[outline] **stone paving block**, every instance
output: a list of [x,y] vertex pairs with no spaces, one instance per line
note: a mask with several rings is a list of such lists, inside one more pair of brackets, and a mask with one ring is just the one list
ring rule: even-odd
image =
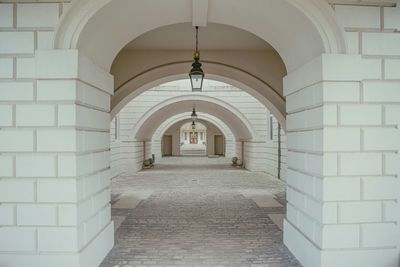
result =
[[112,220],[114,221],[114,231],[117,231],[120,226],[124,220],[125,220],[126,216],[112,216]]
[[283,231],[283,221],[285,217],[285,214],[270,214],[268,215],[272,221],[276,224],[281,231]]
[[112,204],[112,208],[121,209],[133,209],[139,204],[142,199],[138,198],[135,196],[121,196],[121,197],[113,206]]

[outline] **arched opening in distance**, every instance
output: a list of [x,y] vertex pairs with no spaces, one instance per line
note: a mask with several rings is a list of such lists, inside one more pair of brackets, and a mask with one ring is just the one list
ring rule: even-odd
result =
[[[187,122],[180,126],[178,130],[179,135],[180,153],[181,156],[205,156],[207,153],[207,146],[206,148],[207,140],[207,127],[203,124],[199,122],[191,121],[193,122]],[[168,130],[173,130],[172,128]]]
[[[198,112],[199,119],[198,117],[197,121],[198,121],[207,127],[208,131],[206,138],[206,155],[211,156],[219,155],[215,153],[215,135],[222,135],[224,140],[224,150],[224,154],[219,156],[226,156],[228,159],[237,155],[236,146],[236,141],[235,136],[229,127],[220,119],[211,115],[202,112]],[[155,132],[152,138],[152,153],[155,154],[156,158],[161,158],[160,150],[161,152],[160,146],[162,138],[170,128],[180,128],[180,126],[186,123],[192,123],[192,119],[188,119],[188,113],[183,114],[179,114],[171,117],[160,125],[158,129]],[[179,148],[175,151],[179,152]],[[179,155],[178,153],[175,155]]]
[[250,140],[257,137],[257,134],[250,122],[241,112],[231,105],[221,100],[206,96],[201,96],[183,95],[181,96],[172,98],[157,105],[152,108],[138,120],[138,122],[132,130],[131,136],[139,140],[145,140],[152,136],[159,125],[172,116],[186,112],[191,110],[193,106],[196,106],[197,111],[211,115],[224,121],[235,133],[237,140]]

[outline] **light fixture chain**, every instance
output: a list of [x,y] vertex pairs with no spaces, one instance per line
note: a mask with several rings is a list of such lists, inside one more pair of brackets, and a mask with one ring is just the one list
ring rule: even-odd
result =
[[196,52],[198,52],[198,26],[194,27],[196,28]]

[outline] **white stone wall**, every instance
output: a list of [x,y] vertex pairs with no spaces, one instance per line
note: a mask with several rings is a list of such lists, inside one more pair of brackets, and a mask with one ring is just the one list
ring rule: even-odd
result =
[[[136,172],[141,169],[144,157],[143,152],[143,142],[115,141],[111,143],[111,172],[113,178],[123,173],[132,173]],[[148,159],[151,156],[147,156]]]
[[285,225],[285,243],[305,266],[369,266],[398,266],[399,244],[398,212],[399,185],[400,109],[400,33],[400,8],[395,8],[391,2],[369,1],[363,6],[364,1],[336,1],[331,2],[338,19],[345,28],[350,55],[324,55],[287,76],[283,82],[287,103],[287,130],[288,161],[287,218]]
[[[69,6],[69,1],[52,3],[48,0],[44,3],[0,3],[0,186],[0,266],[39,266],[43,267],[58,266],[97,266],[113,244],[113,226],[110,219],[110,211],[109,128],[109,108],[113,82],[111,75],[101,71],[75,51],[51,51],[53,33],[60,16]],[[77,76],[79,67],[81,77]]]
[[[279,146],[278,127],[278,123],[275,117],[271,115],[272,119],[272,123],[270,118],[268,122],[268,127],[267,138],[265,142],[245,142],[244,155],[246,168],[255,171],[262,171],[268,173],[274,177],[278,177],[278,169],[280,164],[280,169],[279,178],[286,181],[287,165],[287,158],[286,137],[284,131],[280,128],[280,148]],[[280,163],[279,162],[279,148],[280,150]]]
[[[217,128],[212,125],[208,125],[210,126],[207,129],[206,137],[207,143],[207,152],[210,156],[215,154],[215,135],[223,135],[223,133]],[[224,138],[225,157],[230,158],[237,155],[236,151],[234,151],[234,141],[228,137],[224,137]]]
[[[172,155],[175,156],[179,156],[180,154],[180,129],[178,128],[170,128],[164,133],[167,135],[171,135],[172,137]],[[160,147],[154,146],[154,143],[152,139],[152,148],[151,146],[152,152],[155,152],[161,156],[161,144],[160,142]]]

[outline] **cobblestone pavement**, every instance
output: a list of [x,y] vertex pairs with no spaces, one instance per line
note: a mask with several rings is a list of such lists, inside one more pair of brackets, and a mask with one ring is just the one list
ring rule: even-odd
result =
[[[116,232],[115,245],[100,267],[157,266],[247,266],[293,267],[301,266],[282,243],[282,232],[269,216],[284,214],[285,184],[262,173],[254,173],[231,167],[228,160],[223,158],[216,159],[183,157],[181,158],[165,158],[156,163],[156,168],[143,171],[133,176],[118,177],[112,182],[113,204],[112,214],[115,221],[123,221]],[[256,205],[260,201],[271,205]]]

